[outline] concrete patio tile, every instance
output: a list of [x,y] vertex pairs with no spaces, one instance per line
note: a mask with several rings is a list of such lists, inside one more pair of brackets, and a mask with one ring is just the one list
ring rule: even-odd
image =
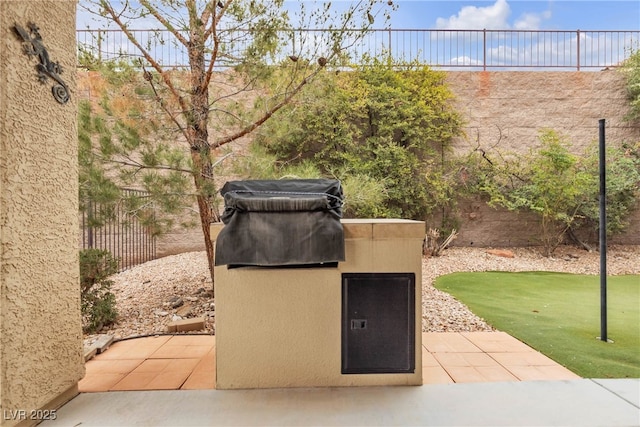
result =
[[567,380],[580,379],[581,377],[562,366],[558,365],[552,366],[510,366],[506,368],[521,381],[547,380]]
[[215,359],[215,350],[212,349],[210,352],[201,359],[193,370],[193,371],[181,387],[182,390],[191,389],[215,389],[216,378]]
[[535,350],[513,337],[504,332],[475,332],[471,333],[467,332],[463,332],[462,335],[476,346],[482,351],[487,353],[498,352],[525,352],[530,351],[535,352]]
[[455,382],[449,375],[443,367],[439,366],[423,366],[423,384],[451,384]]
[[426,351],[422,351],[422,367],[439,367],[440,365],[439,363],[432,354]]
[[444,367],[463,367],[484,366],[488,367],[493,366],[500,366],[499,363],[485,353],[434,353],[435,359]]
[[157,372],[157,373],[164,372],[191,372],[201,360],[198,358],[192,358],[186,359],[150,359],[146,360],[132,372],[134,373]]
[[500,366],[492,366],[488,367],[482,366],[476,366],[475,369],[485,378],[487,382],[517,381],[517,377],[516,377],[506,369]]
[[445,368],[447,372],[456,383],[491,382],[514,381],[518,381],[518,379],[507,370],[501,366],[487,367],[478,366],[480,367],[449,367]]
[[148,337],[132,339],[117,342],[111,345],[107,351],[96,356],[93,360],[118,359],[146,359],[171,338],[170,336],[159,336],[155,337]]
[[159,374],[156,372],[143,372],[133,373],[133,372],[127,375],[114,385],[110,389],[110,391],[123,391],[144,390],[148,389],[145,387]]
[[468,353],[473,352],[481,352],[481,350],[461,334],[459,333],[450,333],[435,332],[431,333],[423,333],[423,347],[428,351],[432,353],[457,352],[464,352]]
[[187,358],[181,359],[171,360],[168,366],[163,370],[166,372],[187,372],[191,373],[194,370],[201,360],[201,358]]
[[158,375],[151,380],[146,386],[145,390],[175,390],[180,389],[181,385],[186,381],[189,376],[191,372],[189,371],[174,371],[172,372],[164,372]]
[[105,392],[110,390],[113,386],[124,378],[126,374],[122,373],[92,373],[86,375],[83,379],[78,382],[78,389],[80,393],[91,392]]
[[127,375],[110,389],[119,391],[130,390],[156,390],[179,389],[194,369],[201,359],[149,359],[140,364],[136,369]]
[[189,345],[208,346],[213,347],[215,344],[215,336],[211,335],[203,335],[178,335],[172,336],[166,344],[171,346],[176,345]]
[[171,359],[147,359],[136,368],[133,372],[138,373],[158,373],[163,371],[171,363]]
[[489,353],[487,354],[504,367],[519,366],[555,366],[557,363],[548,357],[540,353],[533,351],[526,351],[528,352],[496,353]]
[[[79,384],[80,391],[198,389],[214,389],[216,380],[215,361],[215,337],[208,335],[181,335],[177,336],[149,337],[117,342],[106,352],[86,363],[87,375]],[[560,380],[575,379],[579,377],[538,352],[505,333],[499,332],[476,332],[472,333],[423,333],[422,367],[424,384],[442,384],[469,382],[520,381],[543,380]]]
[[145,359],[123,359],[119,360],[115,359],[108,359],[104,360],[91,360],[85,364],[86,371],[86,375],[105,374],[126,374],[132,371],[140,365]]
[[211,350],[211,346],[205,345],[171,345],[168,343],[159,348],[148,357],[151,359],[177,359],[196,358],[200,358],[206,355]]

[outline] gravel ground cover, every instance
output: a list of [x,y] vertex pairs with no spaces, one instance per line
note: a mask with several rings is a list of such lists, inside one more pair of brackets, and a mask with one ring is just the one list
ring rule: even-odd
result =
[[[189,252],[148,262],[112,276],[114,283],[112,290],[116,296],[119,317],[117,323],[99,332],[113,335],[117,339],[150,334],[166,333],[167,324],[177,319],[205,316],[205,329],[202,333],[215,333],[215,304],[210,292],[211,284],[204,252]],[[422,265],[423,307],[423,331],[437,332],[488,331],[494,330],[450,295],[433,288],[435,277],[454,272],[495,271],[549,271],[586,274],[599,274],[599,253],[585,251],[571,246],[559,247],[553,257],[546,258],[541,255],[539,248],[510,248],[502,251],[501,255],[494,255],[488,248],[456,247],[448,248],[439,257],[424,257]],[[607,271],[609,275],[630,274],[640,274],[640,246],[613,246],[608,249]]]

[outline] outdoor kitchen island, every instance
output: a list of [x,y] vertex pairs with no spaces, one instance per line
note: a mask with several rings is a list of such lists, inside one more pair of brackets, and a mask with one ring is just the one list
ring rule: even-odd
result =
[[[399,219],[342,219],[341,223],[344,230],[344,261],[327,265],[266,267],[217,265],[215,269],[216,317],[216,389],[394,385],[422,385],[421,306],[421,266],[422,242],[425,234],[423,222]],[[211,236],[214,241],[223,228],[223,224],[213,224]]]

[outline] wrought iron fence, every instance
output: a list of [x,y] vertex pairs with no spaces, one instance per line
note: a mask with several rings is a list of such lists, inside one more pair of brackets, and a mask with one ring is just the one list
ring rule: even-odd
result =
[[[101,208],[99,203],[87,202],[86,207],[81,213],[80,223],[81,227],[81,249],[88,249],[93,248],[107,250],[118,260],[118,267],[120,271],[156,258],[156,237],[144,226],[136,215],[131,215],[122,204],[118,204],[106,221],[101,221],[101,225],[95,225],[93,218],[100,216]],[[143,191],[127,189],[122,189],[124,197],[147,197],[147,193]]]
[[[364,55],[375,56],[389,54],[396,59],[404,61],[416,61],[441,69],[494,70],[506,69],[515,70],[529,69],[546,70],[596,70],[619,65],[635,50],[640,48],[640,30],[622,31],[595,31],[573,30],[569,31],[541,30],[447,30],[386,29],[382,30],[370,30],[348,49],[352,61],[357,63]],[[76,31],[80,53],[88,54],[99,60],[106,60],[139,55],[134,44],[119,30],[88,29]],[[188,57],[185,47],[177,43],[169,30],[130,30],[138,43],[150,51],[156,60],[165,67],[184,67],[188,65]],[[330,38],[330,31],[321,29],[299,29],[282,31],[279,36],[284,47],[282,56],[271,58],[273,63],[291,54],[303,57],[307,55],[317,55],[319,47]],[[224,67],[235,65],[234,58],[239,58],[250,42],[250,36],[246,32],[237,37],[229,33],[230,43],[218,65]]]

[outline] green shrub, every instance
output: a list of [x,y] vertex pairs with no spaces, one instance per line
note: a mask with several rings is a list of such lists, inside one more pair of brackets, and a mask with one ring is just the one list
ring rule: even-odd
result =
[[[629,224],[629,218],[636,207],[640,192],[640,142],[635,145],[627,144],[618,145],[612,144],[606,147],[606,176],[607,186],[606,190],[607,234],[611,235],[624,232]],[[586,154],[584,161],[584,169],[589,172],[593,182],[590,186],[590,193],[586,201],[578,207],[579,220],[575,227],[586,231],[597,241],[599,226],[599,158],[598,148],[595,144]]]
[[[489,197],[489,205],[501,206],[514,211],[528,211],[538,215],[541,231],[538,237],[546,256],[551,255],[558,245],[564,242],[567,235],[574,238],[576,229],[599,230],[599,179],[597,146],[591,148],[582,155],[572,154],[569,150],[571,144],[566,138],[552,130],[543,130],[540,135],[541,147],[525,155],[501,162],[489,161],[476,163],[474,187]],[[640,186],[640,158],[636,147],[623,144],[620,148],[612,144],[607,150],[607,234],[621,233],[628,224],[628,218],[636,204]]]
[[[450,102],[453,96],[445,81],[445,74],[416,63],[394,63],[390,60],[369,58],[354,72],[325,73],[304,89],[296,101],[279,111],[272,120],[264,125],[254,144],[263,147],[263,153],[271,158],[266,162],[254,162],[254,166],[287,165],[313,165],[322,175],[338,178],[345,184],[346,216],[397,217],[423,219],[437,207],[449,204],[452,200],[449,196],[455,192],[445,178],[443,161],[444,153],[451,152],[451,140],[461,133],[462,120]],[[262,167],[254,167],[255,173],[248,172],[251,177],[263,174]]]
[[117,272],[118,264],[109,251],[98,249],[88,249],[80,251],[80,268],[81,302],[83,321],[83,331],[90,333],[97,332],[105,326],[112,324],[116,319],[117,315],[115,295],[110,290],[114,282],[107,278]]
[[626,118],[631,121],[640,120],[640,50],[636,49],[622,65],[621,70],[626,77],[627,95],[630,105],[630,110]]

